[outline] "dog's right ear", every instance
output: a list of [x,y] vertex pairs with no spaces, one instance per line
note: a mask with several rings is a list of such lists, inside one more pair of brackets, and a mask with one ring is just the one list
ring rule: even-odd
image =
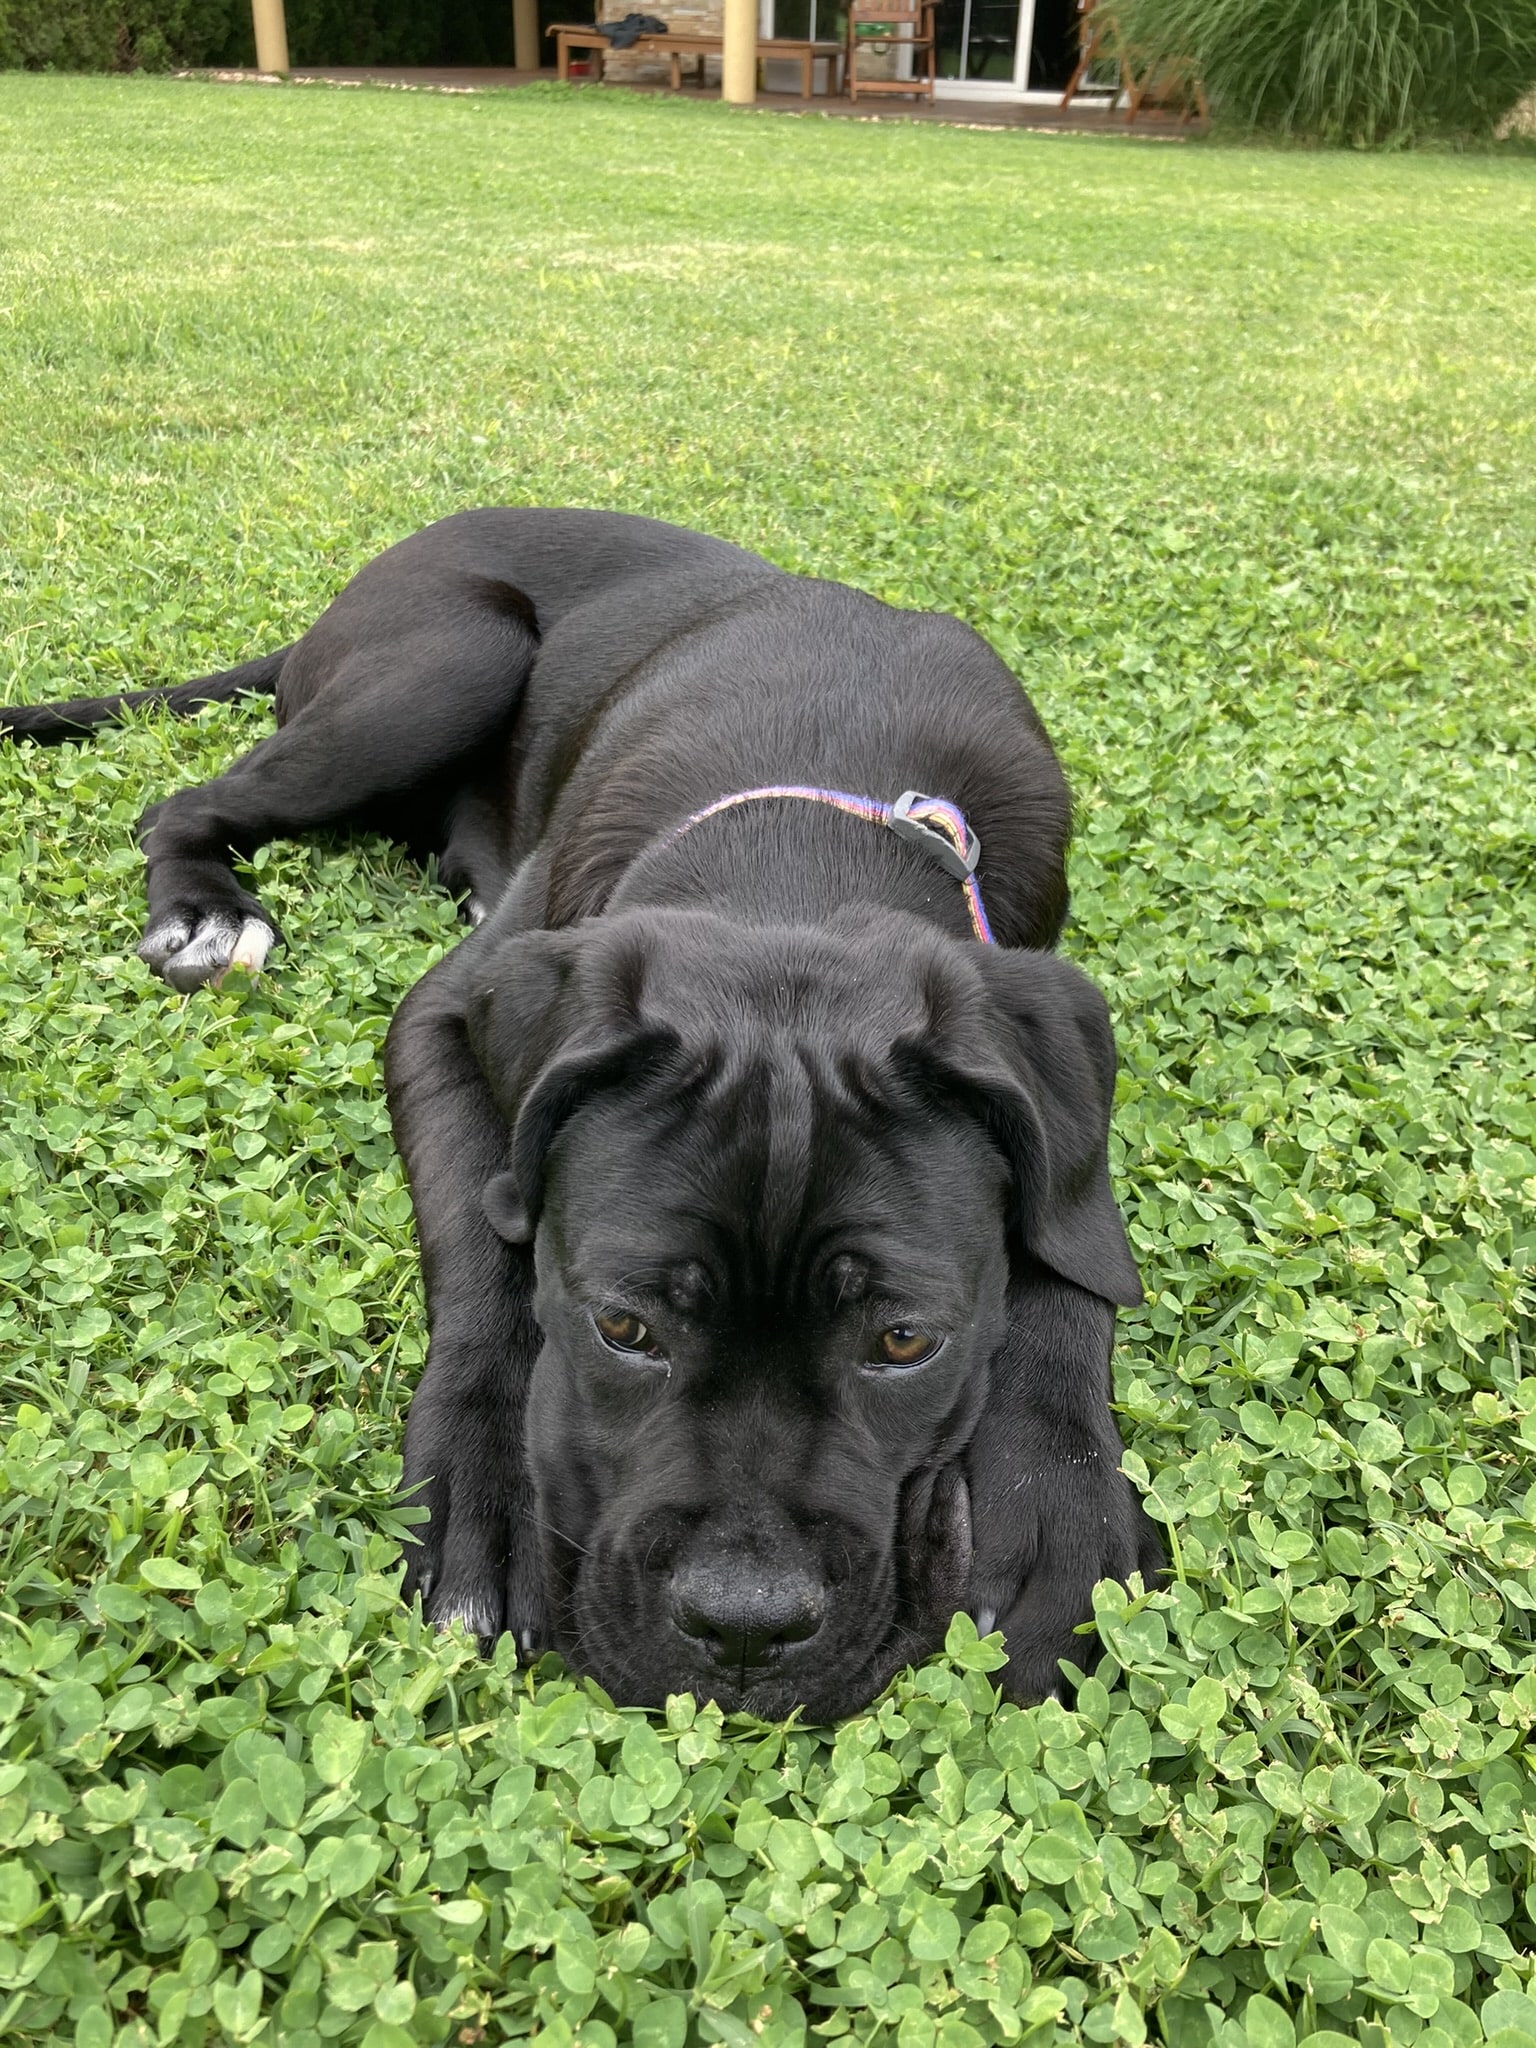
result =
[[512,1244],[528,1243],[537,1231],[548,1154],[565,1120],[598,1090],[618,1084],[652,1063],[676,1042],[675,1033],[643,1019],[639,1007],[642,961],[619,955],[590,922],[555,931],[536,930],[510,937],[480,967],[464,1015],[471,1048],[512,1135],[510,1167],[487,1184],[483,1197],[486,1214],[497,1233]]

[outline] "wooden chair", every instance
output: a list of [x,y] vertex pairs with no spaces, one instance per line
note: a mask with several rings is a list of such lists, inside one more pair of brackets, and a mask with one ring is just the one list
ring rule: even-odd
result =
[[[849,0],[846,36],[845,83],[850,101],[868,95],[908,94],[933,102],[936,62],[933,0]],[[860,52],[883,52],[890,50],[911,52],[914,74],[904,78],[860,78],[857,59]]]
[[1184,125],[1197,117],[1209,127],[1209,104],[1197,66],[1191,59],[1178,57],[1151,61],[1132,49],[1121,50],[1123,80],[1128,100],[1126,122],[1132,123],[1143,106],[1178,112]]
[[1084,80],[1096,59],[1107,54],[1112,31],[1109,10],[1096,4],[1096,0],[1077,0],[1077,22],[1079,59],[1059,102],[1058,110],[1066,110],[1081,88]]
[[1131,124],[1143,107],[1177,108],[1186,123],[1196,114],[1209,125],[1209,108],[1202,81],[1192,60],[1180,58],[1155,60],[1126,43],[1119,27],[1116,11],[1107,0],[1077,0],[1079,60],[1058,105],[1065,110],[1082,87],[1085,77],[1096,60],[1117,60],[1121,84],[1127,100],[1126,121]]

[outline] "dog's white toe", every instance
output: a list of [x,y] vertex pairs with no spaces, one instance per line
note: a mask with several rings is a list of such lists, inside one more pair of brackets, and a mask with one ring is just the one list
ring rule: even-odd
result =
[[225,970],[241,968],[254,977],[260,972],[275,941],[275,935],[271,927],[257,919],[247,919],[241,927],[240,933]]
[[468,1633],[481,1640],[493,1639],[500,1631],[500,1614],[490,1603],[469,1597],[452,1601],[433,1616],[434,1625],[444,1633],[456,1623],[461,1624]]

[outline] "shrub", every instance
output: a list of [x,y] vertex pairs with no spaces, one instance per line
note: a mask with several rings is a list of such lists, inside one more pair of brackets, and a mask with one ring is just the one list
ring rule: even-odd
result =
[[1536,0],[1126,0],[1116,10],[1125,40],[1154,59],[1192,58],[1220,115],[1228,119],[1323,141],[1378,145],[1406,141],[1431,132],[1487,134],[1536,81]]
[[251,24],[247,0],[0,0],[0,68],[87,70],[163,69],[186,65],[239,60],[250,50]]
[[[250,64],[255,60],[249,0],[0,0],[0,68],[79,70],[161,70],[212,64]],[[286,0],[289,45],[295,64],[417,64],[435,62],[511,63],[511,10],[504,0]]]

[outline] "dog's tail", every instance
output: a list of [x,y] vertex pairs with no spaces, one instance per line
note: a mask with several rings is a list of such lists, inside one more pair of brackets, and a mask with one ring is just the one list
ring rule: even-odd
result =
[[128,691],[105,696],[30,706],[0,706],[0,738],[27,739],[43,745],[80,738],[97,727],[114,723],[126,708],[158,703],[177,715],[186,715],[206,704],[222,702],[247,694],[272,695],[290,646],[275,653],[246,662],[228,670],[179,685]]

